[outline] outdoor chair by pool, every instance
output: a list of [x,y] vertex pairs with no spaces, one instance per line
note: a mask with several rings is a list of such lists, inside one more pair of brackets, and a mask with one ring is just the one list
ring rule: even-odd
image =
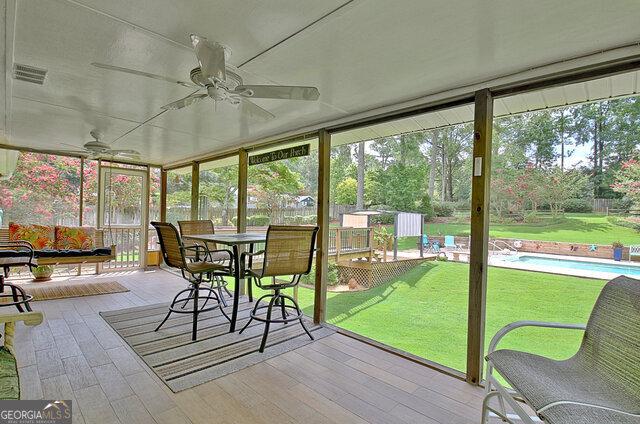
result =
[[[204,234],[216,234],[212,220],[190,220],[188,221],[178,221],[181,236]],[[231,275],[230,266],[231,268],[231,252],[228,250],[223,250],[217,249],[216,243],[204,243],[209,255],[204,259],[211,262],[226,265],[229,269],[229,274]],[[231,295],[227,288],[227,283],[221,275],[214,275],[211,279],[211,288],[216,290],[222,303],[226,308],[227,304],[223,293],[223,289],[230,297]],[[191,260],[199,260],[196,251],[194,251],[187,257]],[[185,246],[189,247],[203,244],[196,242],[190,242],[184,241]]]
[[[241,266],[245,264],[247,259],[254,256],[263,255],[262,264],[254,264],[260,267],[244,269],[243,273],[247,278],[255,280],[257,287],[267,291],[274,291],[259,298],[251,311],[249,320],[239,333],[244,331],[254,319],[266,323],[259,351],[264,352],[271,323],[287,323],[298,320],[307,334],[313,341],[313,337],[303,322],[303,314],[294,298],[282,292],[284,289],[296,287],[299,283],[301,276],[309,273],[311,269],[318,227],[299,226],[272,225],[268,227],[264,250],[254,253],[246,252],[241,255]],[[280,310],[281,318],[272,318],[274,306]],[[268,305],[260,305],[261,300],[270,299]],[[279,276],[290,279],[290,281],[275,280]],[[263,283],[262,278],[270,279],[271,283]],[[260,314],[266,309],[266,317]],[[291,315],[288,310],[295,311]]]
[[454,236],[446,235],[444,239],[444,248],[448,249],[459,250],[460,247],[455,243],[455,238]]
[[421,243],[422,250],[431,251],[433,250],[433,245],[429,238],[427,234],[423,234],[422,236]]
[[[167,266],[179,269],[184,279],[189,282],[189,286],[177,293],[170,305],[169,310],[163,321],[158,325],[155,331],[159,330],[172,313],[187,314],[192,314],[192,340],[196,340],[197,336],[198,314],[219,308],[224,316],[229,319],[222,307],[218,293],[210,287],[201,287],[202,282],[207,282],[206,278],[229,275],[229,270],[227,266],[206,260],[190,261],[186,257],[193,252],[198,252],[198,258],[210,258],[210,253],[205,246],[197,246],[185,247],[174,225],[162,222],[150,222],[157,232],[163,258]],[[205,307],[210,300],[215,302],[215,306]],[[191,310],[185,308],[190,301],[193,305]],[[200,296],[200,290],[206,291],[204,296]]]
[[[586,325],[520,321],[507,325],[494,336],[489,347],[486,389],[487,393],[483,402],[482,423],[486,423],[490,412],[510,423],[518,422],[532,424],[536,418],[528,415],[519,399],[523,400],[544,422],[555,424],[640,424],[640,280],[620,276],[607,283],[600,294]],[[579,351],[569,359],[559,361],[528,353],[506,349],[495,350],[499,341],[512,330],[527,326],[581,330],[585,330]],[[513,389],[504,387],[493,374],[495,369]],[[518,416],[507,414],[507,407]],[[494,398],[498,401],[497,405],[491,404]]]

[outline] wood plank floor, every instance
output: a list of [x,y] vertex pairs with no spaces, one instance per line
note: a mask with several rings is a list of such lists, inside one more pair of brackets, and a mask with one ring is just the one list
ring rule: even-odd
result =
[[75,423],[160,423],[221,423],[225,424],[248,423],[354,423],[390,423],[463,424],[479,422],[482,391],[463,382],[337,333],[306,346],[221,378],[176,394],[171,392],[97,314],[102,311],[169,301],[177,291],[184,287],[184,281],[170,273],[161,270],[111,273],[83,278],[116,281],[130,288],[131,292],[79,298],[34,302],[34,309],[45,312],[45,323],[35,327],[18,326],[16,344],[23,399],[58,398],[73,399]]

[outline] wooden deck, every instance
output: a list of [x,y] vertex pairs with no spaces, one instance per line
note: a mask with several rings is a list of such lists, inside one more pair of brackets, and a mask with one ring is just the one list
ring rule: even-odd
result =
[[312,344],[175,395],[137,357],[98,315],[100,311],[168,301],[184,286],[183,280],[167,272],[159,271],[111,273],[80,278],[114,280],[130,288],[131,292],[80,298],[35,302],[34,309],[45,311],[46,322],[37,327],[18,326],[16,342],[23,399],[73,399],[74,423],[165,423],[169,424],[190,423],[259,423],[326,423],[463,424],[479,422],[482,391],[463,382],[340,334],[333,335]]

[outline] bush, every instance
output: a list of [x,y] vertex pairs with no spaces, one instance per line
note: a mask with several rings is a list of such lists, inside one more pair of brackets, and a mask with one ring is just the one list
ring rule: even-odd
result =
[[381,213],[383,214],[375,215],[371,215],[370,217],[370,221],[371,225],[376,225],[380,224],[385,225],[392,225],[394,224],[395,214],[389,213]]
[[616,216],[608,216],[607,218],[608,222],[612,223],[612,224],[632,229],[638,232],[640,232],[640,222],[634,221],[620,217]]
[[247,225],[250,226],[268,226],[270,223],[270,217],[265,215],[255,215],[253,216],[248,216],[247,219]]
[[303,224],[313,225],[317,223],[317,219],[316,215],[308,215],[304,217]]
[[285,222],[288,224],[294,225],[298,225],[302,224],[305,217],[301,215],[296,215],[288,217],[285,218]]
[[593,206],[592,202],[586,199],[576,198],[572,198],[564,201],[563,206],[565,212],[582,213],[589,213],[593,212]]
[[627,211],[627,212],[632,208],[633,204],[632,200],[631,199],[627,197],[622,197],[624,198],[614,199],[613,201],[610,209],[614,209],[618,210]]
[[357,180],[353,178],[347,178],[342,181],[338,183],[335,189],[335,200],[336,204],[343,205],[355,205],[357,196]]
[[434,210],[435,216],[440,217],[450,217],[454,215],[454,209],[455,207],[454,202],[440,202],[432,204]]
[[529,212],[523,217],[523,222],[528,224],[541,222],[543,219],[540,215],[534,212]]
[[316,220],[316,215],[294,215],[296,216],[287,217],[285,220],[287,224],[296,225],[303,225],[316,224],[317,218]]
[[424,215],[425,220],[430,221],[435,217],[435,212],[432,204],[431,199],[428,194],[424,194],[420,201],[419,208],[419,212]]
[[[337,264],[333,262],[329,262],[328,266],[327,285],[331,286],[335,286],[339,283],[338,278],[338,273]],[[309,285],[315,285],[315,263],[311,266],[311,271],[307,274],[302,276],[300,281],[304,284]]]

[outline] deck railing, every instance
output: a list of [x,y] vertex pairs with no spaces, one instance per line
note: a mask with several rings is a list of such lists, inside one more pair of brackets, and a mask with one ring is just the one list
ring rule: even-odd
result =
[[329,255],[335,255],[337,261],[341,254],[372,251],[373,245],[373,227],[360,228],[344,227],[340,227],[338,228],[329,228]]
[[104,230],[105,245],[116,245],[116,259],[112,261],[106,262],[103,266],[104,270],[109,270],[131,268],[136,268],[142,266],[141,257],[141,241],[142,232],[140,226],[112,225]]

